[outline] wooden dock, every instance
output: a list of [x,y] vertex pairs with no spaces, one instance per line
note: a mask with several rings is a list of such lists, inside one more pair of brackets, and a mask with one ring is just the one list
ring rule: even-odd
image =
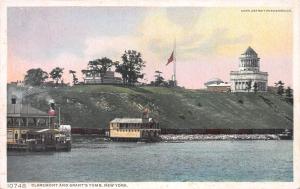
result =
[[10,151],[28,151],[28,145],[26,144],[7,144],[7,150]]
[[71,143],[58,143],[54,144],[7,144],[7,150],[10,151],[26,151],[35,152],[52,151],[70,151],[71,149]]

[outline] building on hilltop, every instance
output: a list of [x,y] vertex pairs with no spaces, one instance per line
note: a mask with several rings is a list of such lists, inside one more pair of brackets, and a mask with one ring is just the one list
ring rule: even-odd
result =
[[241,55],[239,65],[239,71],[231,71],[230,73],[231,89],[232,92],[252,92],[256,91],[261,92],[266,92],[267,90],[268,78],[268,73],[266,72],[261,72],[260,69],[260,59],[255,51],[250,47],[248,47],[246,51],[242,54]]
[[212,84],[217,84],[224,83],[221,79],[217,78],[212,78],[210,79],[205,83],[204,84],[206,87]]
[[[92,72],[88,72],[84,74],[84,83],[87,84],[120,84],[122,83],[122,79],[119,77],[115,77],[115,72],[110,70],[109,70],[104,73],[103,80],[101,80],[101,75],[100,73],[96,73],[92,74]],[[91,66],[90,68],[89,66],[87,70],[91,70]]]
[[223,83],[225,82],[217,84],[212,84],[205,86],[207,87],[207,91],[214,92],[231,92],[231,84],[227,83]]
[[231,88],[231,84],[223,81],[221,79],[217,78],[213,78],[209,80],[204,84],[206,86],[206,90],[212,92],[230,92]]

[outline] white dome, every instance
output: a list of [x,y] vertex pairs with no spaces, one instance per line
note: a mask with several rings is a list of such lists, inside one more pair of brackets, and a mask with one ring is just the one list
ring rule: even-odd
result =
[[208,82],[216,81],[219,82],[224,82],[219,78],[212,78],[207,81]]
[[208,80],[205,84],[205,85],[209,85],[214,84],[225,83],[219,78],[212,78]]

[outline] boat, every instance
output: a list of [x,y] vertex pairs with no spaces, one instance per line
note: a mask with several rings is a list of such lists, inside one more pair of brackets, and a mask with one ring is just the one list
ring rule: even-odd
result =
[[[7,108],[7,150],[11,151],[71,151],[71,126],[67,125],[61,124],[61,118],[60,107],[56,107],[55,103],[53,99],[48,100],[49,109],[47,111],[33,107],[28,103],[23,103],[23,93],[27,93],[21,91],[22,98],[20,99],[17,97],[15,89],[11,88],[8,88],[8,98],[12,101],[8,101]],[[56,110],[58,109],[58,115],[56,111]],[[57,122],[57,115],[59,120]]]
[[285,131],[280,134],[278,134],[278,136],[280,139],[281,140],[292,140],[293,139],[293,135],[291,131],[289,129],[285,129]]
[[160,137],[161,129],[160,130],[158,121],[153,118],[150,118],[148,114],[149,110],[146,108],[142,114],[142,118],[116,118],[110,121],[109,124],[108,131],[106,134],[112,141],[125,142],[140,142],[138,143],[145,142],[149,143],[154,142],[159,142],[161,141]]
[[8,151],[28,151],[32,152],[53,151],[70,151],[71,149],[71,138],[67,133],[63,132],[58,129],[43,129],[39,130],[31,130],[26,133],[26,137],[25,139],[14,144],[7,144],[7,147]]

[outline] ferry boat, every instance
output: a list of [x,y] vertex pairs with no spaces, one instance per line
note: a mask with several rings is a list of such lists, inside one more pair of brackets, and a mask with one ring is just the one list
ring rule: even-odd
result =
[[160,136],[161,130],[159,127],[159,123],[152,118],[149,118],[148,114],[148,110],[144,110],[142,118],[116,118],[109,122],[109,128],[108,137],[113,141],[137,142],[156,142],[160,141]]
[[34,152],[47,151],[70,151],[71,149],[71,134],[68,132],[62,131],[60,127],[59,129],[49,129],[33,130],[29,130],[26,134],[26,138],[21,140],[19,140],[15,143],[8,143],[7,146],[8,151],[30,151]]
[[[60,125],[60,108],[58,108],[58,122],[55,109],[56,109],[54,101],[55,100],[49,101],[49,111],[45,112],[33,107],[29,104],[24,104],[22,100],[17,97],[17,95],[13,94],[16,91],[11,91],[13,92],[8,92],[8,98],[7,111],[7,150],[10,151],[14,150],[19,151],[60,151],[62,150],[67,151],[71,150],[71,125]],[[9,97],[11,100],[10,102]]]

